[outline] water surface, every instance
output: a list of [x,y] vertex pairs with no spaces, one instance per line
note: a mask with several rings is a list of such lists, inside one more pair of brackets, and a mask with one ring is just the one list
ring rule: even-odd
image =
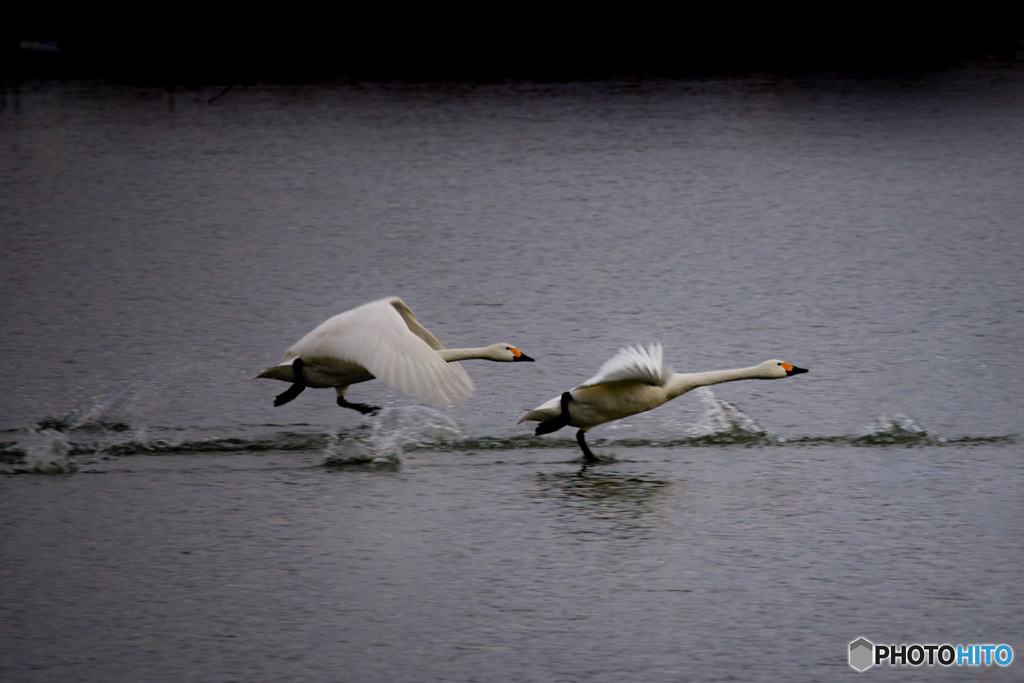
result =
[[[0,675],[10,680],[822,680],[846,673],[849,641],[1007,643],[1022,653],[1021,347],[1024,143],[1024,80],[1019,68],[975,69],[905,78],[744,79],[543,85],[363,85],[236,89],[209,106],[210,91],[179,95],[172,110],[162,92],[78,83],[32,87],[0,113],[1,252],[0,453],[3,543],[0,547]],[[279,409],[271,401],[284,385],[250,379],[310,328],[342,309],[398,294],[447,346],[516,343],[536,364],[466,363],[478,391],[465,408],[421,407],[377,382],[353,387],[348,398],[385,407],[375,419],[338,409],[331,392],[311,390]],[[619,346],[657,340],[678,371],[744,366],[777,356],[812,371],[784,381],[726,383],[590,433],[590,442],[607,461],[579,476],[580,456],[570,431],[535,438],[518,415],[590,376]],[[980,669],[872,671],[874,677],[976,679]],[[1019,663],[984,675],[1013,681]]]

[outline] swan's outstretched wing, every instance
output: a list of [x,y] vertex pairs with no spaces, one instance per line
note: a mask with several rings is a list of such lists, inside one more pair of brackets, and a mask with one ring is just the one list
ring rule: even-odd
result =
[[598,385],[619,382],[634,382],[659,386],[664,385],[672,375],[672,368],[663,366],[663,351],[660,343],[654,343],[645,348],[639,345],[625,347],[603,364],[596,375],[585,382],[577,386],[576,389]]
[[422,400],[441,405],[464,403],[474,392],[472,380],[459,364],[445,362],[435,349],[443,347],[437,339],[417,321],[409,308],[400,299],[393,297],[368,303],[330,318],[305,336],[289,349],[285,359],[301,356],[307,363],[315,365],[319,357],[333,363],[340,361],[361,365],[378,379],[406,394]]
[[[603,364],[596,375],[573,389],[574,392],[587,387],[615,383],[636,383],[663,386],[673,374],[673,370],[663,365],[662,345],[655,343],[645,348],[639,345],[623,347],[611,358]],[[561,396],[556,396],[523,415],[516,424],[532,420],[543,421],[558,416],[561,411]]]
[[437,338],[426,328],[421,324],[408,306],[399,297],[392,297],[386,300],[399,314],[405,322],[411,332],[425,341],[433,350],[440,350],[445,348]]

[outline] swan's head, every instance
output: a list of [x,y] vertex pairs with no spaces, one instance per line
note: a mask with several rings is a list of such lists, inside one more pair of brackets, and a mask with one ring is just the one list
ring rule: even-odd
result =
[[800,368],[782,360],[774,359],[763,362],[758,366],[763,372],[762,378],[767,379],[774,379],[787,377],[808,372],[808,369]]
[[486,348],[486,353],[487,359],[500,362],[533,362],[534,359],[521,352],[518,348],[509,344],[501,343],[493,344]]

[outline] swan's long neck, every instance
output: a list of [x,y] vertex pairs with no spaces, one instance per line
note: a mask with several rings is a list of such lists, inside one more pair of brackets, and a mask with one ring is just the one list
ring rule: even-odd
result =
[[699,387],[737,380],[762,378],[761,368],[757,366],[742,368],[710,371],[695,373],[675,373],[666,385],[671,399]]
[[487,347],[482,347],[478,348],[446,349],[440,349],[436,352],[447,362],[453,362],[471,359],[483,359],[492,360]]

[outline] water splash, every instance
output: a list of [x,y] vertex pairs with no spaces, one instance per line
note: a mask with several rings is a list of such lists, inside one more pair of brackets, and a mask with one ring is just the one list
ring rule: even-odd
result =
[[710,388],[703,387],[694,391],[705,406],[705,413],[688,429],[687,438],[695,443],[704,444],[765,443],[779,440],[762,429],[752,417],[730,402],[716,398]]
[[852,438],[851,443],[858,445],[931,445],[946,443],[945,439],[931,435],[910,418],[901,414],[878,416],[875,422],[862,430],[861,434]]
[[57,430],[45,429],[31,429],[22,445],[24,450],[24,463],[20,471],[32,472],[42,474],[67,474],[75,471],[77,467],[69,456],[70,450],[70,443],[66,434]]
[[3,444],[0,454],[3,460],[14,463],[9,472],[66,473],[77,471],[83,463],[77,460],[83,456],[102,456],[108,451],[116,452],[126,444],[144,443],[149,439],[144,430],[133,429],[130,416],[141,394],[142,384],[133,381],[116,391],[98,398],[89,404],[74,409],[62,417],[45,417],[32,426],[16,432],[19,436],[18,440]]
[[131,382],[116,391],[97,398],[89,405],[76,408],[62,418],[48,417],[40,421],[37,426],[43,429],[54,429],[59,431],[106,432],[123,432],[131,429],[132,416],[144,389],[140,382]]
[[[0,430],[0,474],[53,474],[97,471],[92,465],[118,458],[172,455],[228,456],[270,452],[322,454],[323,464],[333,467],[366,466],[377,468],[398,468],[407,454],[419,451],[471,452],[478,451],[564,450],[579,452],[572,436],[557,438],[530,434],[466,435],[448,414],[424,406],[391,407],[351,428],[333,431],[302,424],[243,424],[217,428],[136,426],[124,419],[125,393],[119,393],[63,418],[46,418],[28,427]],[[882,415],[857,434],[814,436],[793,435],[784,438],[765,432],[751,416],[729,402],[715,398],[710,391],[697,390],[705,408],[699,418],[679,437],[598,438],[594,444],[612,448],[665,448],[750,446],[754,447],[790,446],[795,447],[844,446],[888,448],[895,446],[996,446],[1019,443],[1019,434],[935,436],[903,414]]]
[[365,428],[342,439],[340,435],[332,436],[324,450],[325,464],[335,466],[372,464],[377,465],[398,465],[407,450],[429,447],[455,440],[462,436],[462,431],[452,418],[437,410],[422,406],[404,406],[393,408],[385,408],[373,418]]

